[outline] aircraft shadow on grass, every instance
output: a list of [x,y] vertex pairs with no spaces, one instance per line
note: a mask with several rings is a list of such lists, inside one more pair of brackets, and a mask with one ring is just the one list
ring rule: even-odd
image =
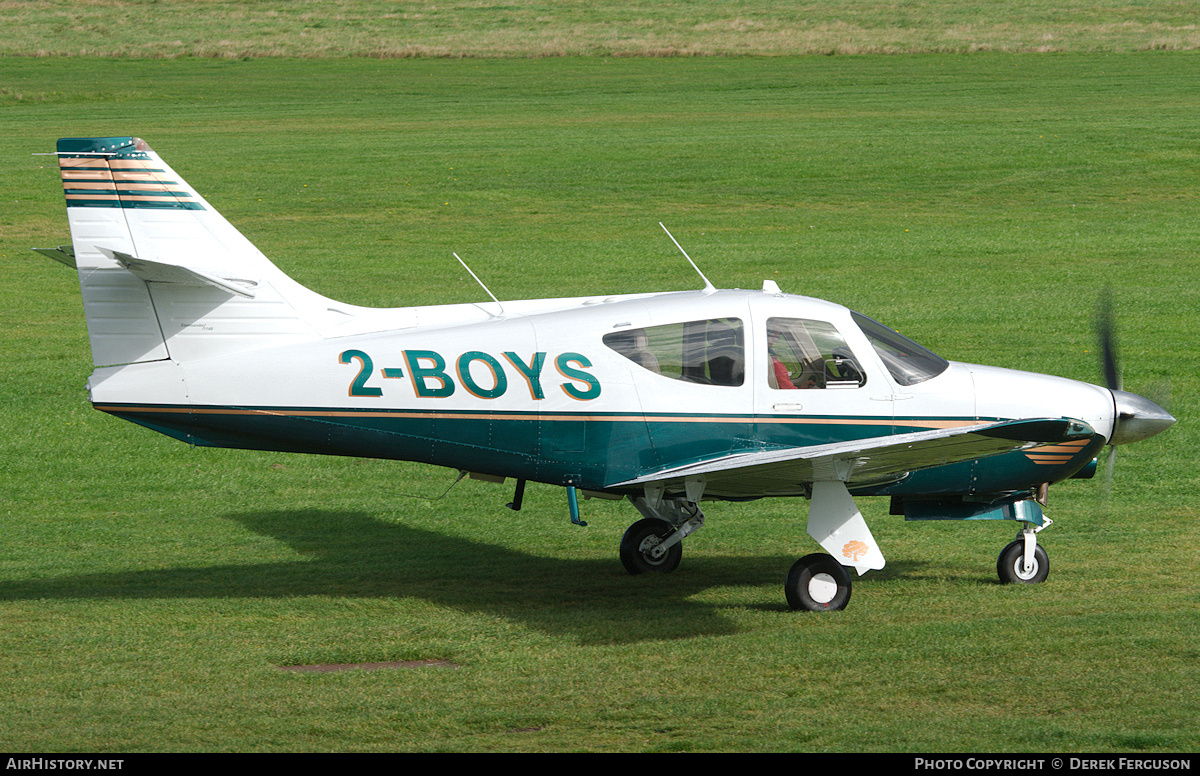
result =
[[[549,633],[571,635],[582,643],[621,643],[734,633],[737,625],[722,612],[728,605],[695,601],[694,597],[714,587],[772,585],[772,591],[788,567],[787,554],[752,557],[691,557],[686,565],[672,574],[629,576],[615,559],[560,559],[527,554],[505,547],[382,521],[360,512],[310,510],[298,512],[255,512],[228,516],[254,532],[284,542],[306,559],[284,562],[111,572],[0,582],[0,600],[251,598],[289,598],[319,596],[381,599],[415,597],[468,613],[477,612],[509,619]],[[907,571],[904,563],[894,564],[872,581],[881,581]],[[784,603],[739,606],[788,613]]]

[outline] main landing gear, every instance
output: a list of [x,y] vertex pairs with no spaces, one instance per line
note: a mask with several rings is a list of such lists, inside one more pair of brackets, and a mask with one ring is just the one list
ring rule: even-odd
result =
[[845,609],[850,599],[852,587],[850,573],[830,555],[822,553],[813,553],[802,558],[793,565],[786,578],[785,593],[789,606],[794,610],[821,612]]
[[[843,558],[861,574],[867,570],[884,568],[884,559],[844,483],[839,480],[830,479],[813,482],[807,532],[828,552],[805,556],[794,564],[785,580],[785,595],[791,609],[817,612],[843,610],[851,597],[851,578],[847,566],[838,559]],[[626,531],[620,546],[621,563],[630,574],[673,571],[679,565],[682,554],[681,539],[704,525],[704,517],[698,505],[703,488],[703,481],[688,481],[686,498],[663,498],[661,488],[656,492],[647,491],[647,497],[629,498],[644,517]]]
[[653,507],[644,499],[635,499],[634,504],[645,517],[632,525],[624,534],[620,547],[620,558],[627,572],[634,575],[650,572],[668,573],[678,568],[682,555],[682,539],[703,525],[704,517],[697,504],[663,500]]
[[[620,544],[620,559],[626,571],[633,575],[655,572],[668,574],[679,566],[682,556],[682,537],[699,527],[703,520],[698,508],[694,516],[677,527],[666,520],[654,517],[645,518],[636,522],[627,529]],[[830,555],[823,553],[814,553],[798,560],[788,573],[785,584],[785,595],[791,609],[818,612],[844,610],[850,599],[852,586],[850,572]]]
[[677,532],[675,528],[665,521],[653,518],[645,518],[631,525],[623,536],[620,547],[620,556],[622,564],[629,573],[635,575],[650,572],[668,573],[676,569],[681,561],[682,553],[682,544],[678,539],[670,541]]
[[[630,526],[620,542],[620,559],[626,571],[633,575],[656,572],[669,573],[679,566],[682,556],[682,539],[700,527],[705,519],[697,504],[687,502],[663,501],[652,507],[644,500],[638,499],[633,502],[645,517]],[[849,603],[851,592],[851,577],[847,569],[828,553],[814,553],[798,560],[792,567],[785,582],[785,595],[791,609],[817,612],[841,610]]]

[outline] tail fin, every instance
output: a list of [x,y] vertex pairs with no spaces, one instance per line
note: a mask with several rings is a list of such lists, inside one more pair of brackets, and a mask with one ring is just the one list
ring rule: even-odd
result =
[[140,139],[131,137],[60,139],[57,145],[76,265],[78,270],[94,363],[97,367],[169,359],[179,361],[318,338],[334,323],[345,321],[351,309],[313,293],[288,278]]

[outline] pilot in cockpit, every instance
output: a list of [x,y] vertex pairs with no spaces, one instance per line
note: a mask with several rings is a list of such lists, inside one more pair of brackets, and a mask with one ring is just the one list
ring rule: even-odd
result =
[[799,385],[792,377],[777,350],[784,332],[779,326],[769,326],[768,331],[768,351],[770,358],[770,370],[768,374],[768,381],[771,388],[782,389],[809,389],[818,387],[816,379],[810,374],[803,375],[799,378]]

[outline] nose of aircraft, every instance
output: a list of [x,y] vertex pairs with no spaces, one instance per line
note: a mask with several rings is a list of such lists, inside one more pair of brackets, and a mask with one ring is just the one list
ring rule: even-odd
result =
[[1174,424],[1176,420],[1171,414],[1154,402],[1139,395],[1119,390],[1112,389],[1116,408],[1116,416],[1110,444],[1115,445],[1125,444],[1150,438]]

